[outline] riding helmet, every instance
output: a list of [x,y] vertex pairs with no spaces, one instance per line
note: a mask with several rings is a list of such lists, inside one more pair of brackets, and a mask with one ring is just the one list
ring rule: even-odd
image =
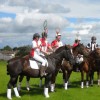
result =
[[36,37],[40,38],[40,37],[39,33],[36,33],[33,35],[33,39],[37,38]]
[[91,40],[96,40],[96,38],[97,37],[93,36],[92,35]]

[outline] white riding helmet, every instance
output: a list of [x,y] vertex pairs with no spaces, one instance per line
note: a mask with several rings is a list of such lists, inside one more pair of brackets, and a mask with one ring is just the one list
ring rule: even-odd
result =
[[77,40],[81,40],[81,37],[77,37]]
[[60,33],[56,33],[56,37],[58,36],[62,36],[61,35]]

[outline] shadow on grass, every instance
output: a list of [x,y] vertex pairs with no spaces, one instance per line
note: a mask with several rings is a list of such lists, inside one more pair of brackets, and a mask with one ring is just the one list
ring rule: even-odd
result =
[[30,87],[30,91],[28,91],[27,92],[26,87],[22,87],[21,91],[19,92],[21,96],[25,95],[29,95],[27,94],[32,95],[43,95],[43,88],[40,88],[40,87],[36,85],[37,86],[35,86],[31,88]]
[[6,100],[7,96],[7,94],[5,93],[0,93],[0,97],[6,98],[4,99]]

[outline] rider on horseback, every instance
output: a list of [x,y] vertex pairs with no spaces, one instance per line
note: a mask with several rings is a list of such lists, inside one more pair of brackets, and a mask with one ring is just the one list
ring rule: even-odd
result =
[[40,55],[42,51],[41,46],[41,41],[39,40],[40,36],[38,33],[36,33],[33,35],[32,48],[32,49],[30,53],[30,56],[36,60],[42,63],[42,66],[40,68],[40,73],[41,77],[45,75],[46,73],[45,72],[45,68],[47,63]]
[[87,48],[91,50],[89,51],[92,51],[96,49],[97,47],[98,49],[98,44],[96,42],[96,38],[97,37],[93,36],[91,38],[91,43],[88,43]]
[[[79,67],[78,69],[79,63],[80,65],[83,61],[83,55],[79,54],[78,54],[75,59],[76,60],[76,64],[75,68],[76,66],[76,71],[79,71]],[[81,40],[80,36],[79,38],[78,36],[76,40],[75,38],[75,41],[73,45],[73,47],[75,47],[79,45]]]
[[45,54],[48,55],[50,50],[51,53],[53,50],[51,47],[52,46],[48,43],[47,38],[47,33],[46,32],[42,32],[42,38],[40,39],[41,43],[41,48],[43,53],[41,54],[43,55]]
[[60,47],[64,45],[63,44],[61,40],[61,34],[60,33],[56,33],[56,39],[52,41],[51,45],[54,50],[55,50]]

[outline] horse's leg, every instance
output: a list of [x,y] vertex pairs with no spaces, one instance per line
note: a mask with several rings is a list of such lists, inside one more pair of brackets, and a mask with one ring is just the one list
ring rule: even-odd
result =
[[84,72],[85,71],[81,70],[81,88],[84,88]]
[[10,81],[8,83],[7,88],[8,86],[7,93],[7,97],[8,99],[12,99],[11,96],[11,89],[13,85],[12,84],[12,78],[10,76]]
[[39,87],[42,87],[42,78],[40,78]]
[[15,76],[12,77],[11,75],[10,80],[7,87],[8,87],[7,92],[7,97],[8,99],[12,99],[11,96],[11,88],[13,87],[16,97],[20,98],[18,97],[20,97],[17,89],[17,82],[18,76],[14,77]]
[[16,78],[13,78],[13,83],[12,81],[14,91],[16,96],[16,97],[20,98],[19,93],[17,87],[17,83],[18,77],[14,77]]
[[67,70],[67,74],[65,74],[65,78],[64,89],[67,90],[68,88],[68,83],[70,76],[72,72],[72,70]]
[[93,84],[94,72],[92,70],[90,73],[90,85],[93,86]]
[[45,78],[45,82],[44,89],[44,96],[47,98],[49,98],[48,90],[50,81],[51,81],[51,76],[53,75],[49,74],[51,75],[47,75]]
[[21,83],[24,77],[24,75],[20,75],[19,78],[18,89],[19,92],[21,89]]
[[50,91],[53,92],[54,92],[55,88],[55,84],[57,73],[58,75],[58,70],[56,70],[55,73],[52,74],[51,78]]
[[90,73],[86,72],[86,85],[87,89],[89,86],[89,82],[88,77],[89,79],[89,74]]
[[100,69],[97,73],[98,79],[98,86],[100,86]]
[[30,84],[29,83],[30,77],[26,76],[26,88],[29,92],[30,88]]

